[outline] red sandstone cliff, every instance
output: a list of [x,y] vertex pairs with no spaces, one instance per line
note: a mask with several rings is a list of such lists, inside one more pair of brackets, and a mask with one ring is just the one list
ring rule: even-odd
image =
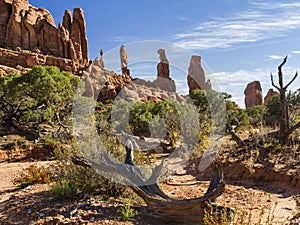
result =
[[73,17],[69,10],[65,11],[63,22],[57,29],[53,18],[49,12],[45,9],[33,7],[29,4],[28,0],[0,0],[0,47],[9,47],[13,49],[24,49],[39,52],[43,54],[70,59],[81,66],[86,66],[88,63],[88,48],[86,34],[86,26],[84,18],[84,14],[82,10],[78,8],[74,9]]

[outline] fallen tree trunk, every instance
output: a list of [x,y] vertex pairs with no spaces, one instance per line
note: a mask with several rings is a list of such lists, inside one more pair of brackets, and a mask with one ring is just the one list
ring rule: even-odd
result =
[[247,147],[247,144],[242,140],[240,138],[234,131],[230,131],[230,132],[232,139],[234,139],[239,146],[243,148]]
[[[232,216],[232,209],[219,206],[217,206],[213,203],[217,197],[223,193],[225,185],[223,178],[223,172],[221,166],[216,165],[214,169],[214,177],[211,179],[209,187],[206,193],[202,197],[182,200],[175,199],[170,197],[163,192],[156,181],[162,168],[162,164],[156,167],[149,179],[145,179],[141,171],[135,166],[124,164],[117,164],[111,161],[107,155],[104,155],[106,162],[105,164],[96,162],[82,157],[72,157],[72,160],[75,164],[92,168],[96,170],[107,171],[113,171],[124,177],[128,180],[128,186],[147,203],[146,215],[156,218],[163,221],[173,222],[187,224],[204,224],[205,211],[209,211],[208,213],[220,216],[226,214],[227,218]],[[144,185],[134,185],[138,182],[140,184],[146,184]]]

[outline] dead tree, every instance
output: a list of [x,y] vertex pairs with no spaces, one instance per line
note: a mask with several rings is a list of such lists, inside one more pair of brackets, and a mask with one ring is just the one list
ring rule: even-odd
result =
[[205,215],[205,211],[209,211],[213,215],[226,215],[229,219],[233,213],[232,209],[219,206],[217,206],[213,203],[217,197],[223,193],[225,185],[223,178],[223,173],[221,167],[217,164],[213,167],[214,175],[210,182],[209,187],[204,196],[197,198],[182,200],[172,198],[165,194],[158,184],[157,180],[160,174],[162,168],[162,164],[155,167],[152,174],[149,179],[146,179],[140,169],[132,164],[121,164],[113,162],[106,153],[103,153],[103,158],[105,163],[101,162],[101,163],[81,157],[72,157],[72,160],[75,164],[88,167],[105,172],[113,172],[121,176],[126,179],[126,184],[140,197],[147,203],[146,215],[164,221],[188,224],[204,224],[203,219]]
[[291,133],[299,127],[300,127],[300,123],[299,123],[294,126],[290,128],[288,122],[288,117],[286,95],[286,91],[287,89],[293,81],[297,78],[298,74],[297,71],[293,78],[288,84],[284,86],[283,83],[283,77],[282,68],[285,64],[287,61],[287,56],[286,56],[283,61],[278,67],[278,78],[279,86],[275,85],[272,73],[271,74],[271,80],[272,86],[276,88],[279,92],[280,96],[280,121],[279,140],[281,144],[287,144],[288,142],[288,138]]

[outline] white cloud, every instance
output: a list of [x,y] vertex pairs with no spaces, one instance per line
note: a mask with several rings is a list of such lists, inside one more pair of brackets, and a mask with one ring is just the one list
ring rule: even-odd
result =
[[269,59],[274,60],[282,59],[285,57],[278,55],[269,55],[269,57],[268,55]]
[[285,2],[274,4],[274,2],[253,2],[252,4],[256,6],[261,9],[265,9],[269,10],[276,9],[288,8],[288,9],[300,7],[300,2],[295,2],[287,3]]
[[290,53],[294,54],[300,54],[300,50],[295,50]]
[[139,37],[127,36],[115,36],[114,38],[110,40],[111,42],[116,43],[123,43],[121,44],[125,43],[137,41],[141,40],[140,39]]
[[186,17],[182,16],[178,16],[177,19],[180,21],[191,21]]
[[300,3],[280,3],[269,2],[265,3],[253,3],[251,10],[241,12],[230,17],[226,18],[215,18],[210,21],[204,22],[195,26],[192,30],[182,33],[175,34],[175,42],[183,47],[196,50],[214,48],[226,48],[231,47],[236,44],[245,43],[251,43],[269,39],[275,37],[280,37],[285,36],[287,31],[300,28]]

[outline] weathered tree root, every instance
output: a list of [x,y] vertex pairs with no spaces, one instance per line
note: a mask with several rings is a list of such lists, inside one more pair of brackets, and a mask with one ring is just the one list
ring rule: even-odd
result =
[[[72,157],[72,161],[76,164],[82,166],[90,167],[97,170],[107,171],[110,170],[119,174],[128,179],[128,186],[147,203],[147,208],[145,214],[151,217],[156,218],[162,221],[173,222],[185,224],[204,224],[204,219],[206,212],[220,218],[222,214],[229,219],[232,216],[233,210],[229,208],[215,205],[214,203],[215,199],[223,193],[225,186],[223,179],[223,172],[221,166],[217,165],[214,166],[214,177],[211,179],[209,187],[204,196],[197,198],[181,200],[175,199],[168,196],[161,190],[154,177],[158,177],[156,174],[160,172],[160,168],[155,168],[151,177],[147,181],[144,177],[139,169],[130,165],[113,163],[107,156],[105,156],[107,164],[104,165],[82,157]],[[134,175],[134,179],[140,179],[139,182],[146,184],[144,185],[138,186],[130,182]],[[155,182],[146,182],[151,179],[155,179]]]

